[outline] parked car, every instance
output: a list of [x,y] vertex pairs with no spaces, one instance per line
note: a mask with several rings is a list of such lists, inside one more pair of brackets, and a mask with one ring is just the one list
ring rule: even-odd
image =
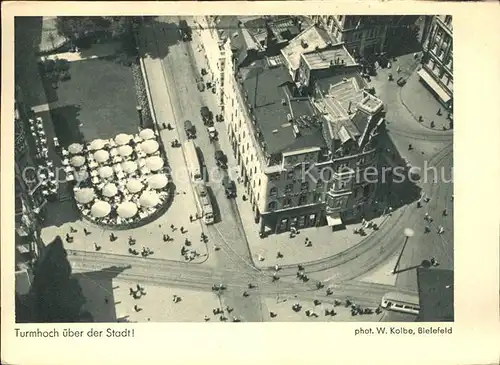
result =
[[404,86],[406,83],[406,79],[402,78],[404,77],[399,77],[401,78],[398,78],[397,83],[398,86]]
[[210,141],[213,141],[218,139],[218,134],[215,128],[216,127],[211,126],[207,128],[207,130],[209,135]]
[[207,106],[202,106],[200,110],[200,113],[203,121],[205,125],[207,125],[211,123],[213,124],[213,114],[209,109]]
[[215,153],[215,159],[217,166],[223,168],[227,167],[227,157],[224,153],[224,152],[220,150],[216,150]]
[[196,78],[197,87],[200,92],[203,92],[205,89],[205,85],[202,78],[198,77],[199,78]]
[[229,176],[224,176],[223,181],[222,179],[222,184],[225,190],[225,194],[227,198],[232,198],[236,197],[236,186],[235,182],[228,177]]
[[184,128],[188,139],[192,139],[196,138],[196,131],[191,121],[187,120],[184,123]]

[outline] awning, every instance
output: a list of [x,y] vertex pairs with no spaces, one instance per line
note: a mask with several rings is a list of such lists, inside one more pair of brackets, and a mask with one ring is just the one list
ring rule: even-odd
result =
[[334,217],[326,215],[328,226],[336,226],[343,225],[342,221],[340,217]]
[[417,72],[417,73],[439,97],[444,103],[447,103],[451,98],[447,93],[432,77],[426,70],[422,69],[421,70]]

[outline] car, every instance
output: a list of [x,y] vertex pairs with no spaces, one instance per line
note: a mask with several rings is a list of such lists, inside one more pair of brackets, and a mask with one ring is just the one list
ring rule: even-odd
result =
[[203,92],[205,89],[205,85],[202,78],[201,77],[197,77],[196,80],[197,87],[200,92]]
[[227,157],[224,153],[224,152],[220,150],[216,150],[215,153],[215,159],[217,166],[218,166],[223,168],[227,166]]
[[187,120],[184,123],[184,128],[188,139],[196,138],[196,131],[191,121]]
[[216,127],[211,126],[207,128],[207,131],[209,135],[210,141],[218,140],[216,139],[218,138],[217,136],[218,134],[215,128]]
[[229,176],[224,176],[223,181],[222,179],[222,184],[225,190],[225,193],[227,198],[231,198],[236,197],[236,186],[235,182],[228,177]]
[[202,106],[200,109],[201,119],[203,119],[203,123],[206,123],[210,118],[210,108],[209,110],[207,106]]
[[397,84],[399,86],[404,86],[406,84],[406,80],[402,77],[400,77],[399,79],[398,77]]

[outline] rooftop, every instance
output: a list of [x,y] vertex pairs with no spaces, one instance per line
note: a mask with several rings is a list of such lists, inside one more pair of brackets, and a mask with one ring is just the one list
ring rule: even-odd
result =
[[420,310],[418,321],[424,322],[441,321],[454,321],[454,307],[453,303],[454,299],[454,274],[452,270],[447,270],[432,268],[417,268],[417,278],[419,294]]
[[[293,98],[292,93],[293,82],[286,68],[282,65],[275,67],[269,67],[266,60],[258,60],[248,67],[240,70],[243,90],[252,114],[265,145],[266,153],[275,154],[313,146],[321,147],[325,145],[321,132],[320,124],[316,122],[313,108],[307,98]],[[295,135],[294,128],[289,119],[295,124],[300,135]]]
[[277,39],[278,42],[288,41],[292,39],[297,36],[300,32],[298,27],[295,23],[293,19],[291,18],[278,19],[270,23],[269,26],[271,30]]
[[318,69],[325,69],[330,67],[334,65],[340,65],[351,66],[356,65],[355,61],[346,49],[342,43],[330,46],[329,46],[324,49],[321,49],[302,54],[302,56],[309,67],[309,68],[313,70]]
[[301,54],[312,51],[317,48],[315,47],[324,48],[329,44],[330,40],[326,31],[314,25],[312,25],[301,33],[291,41],[281,52],[293,70],[297,70],[299,67]]

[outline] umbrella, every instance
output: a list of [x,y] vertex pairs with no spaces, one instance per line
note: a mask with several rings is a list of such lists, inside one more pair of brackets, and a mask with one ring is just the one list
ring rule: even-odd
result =
[[89,177],[89,175],[86,169],[82,169],[78,171],[76,171],[74,172],[75,176],[75,180],[78,182],[82,182],[88,179]]
[[89,203],[94,199],[95,195],[94,190],[90,188],[84,188],[75,191],[75,198],[78,203],[85,204]]
[[111,205],[106,202],[102,201],[99,201],[95,202],[91,209],[91,213],[94,217],[99,218],[105,217],[109,214],[111,210]]
[[159,204],[160,201],[157,193],[150,191],[145,191],[141,196],[139,200],[139,201],[142,206],[149,207],[154,207]]
[[148,182],[148,186],[151,188],[156,189],[160,189],[164,188],[167,184],[168,183],[168,179],[166,175],[162,174],[157,174],[159,175],[154,175],[149,178]]
[[135,179],[131,179],[127,182],[126,187],[131,193],[136,193],[143,189],[143,185],[139,180]]
[[94,153],[94,158],[98,163],[102,163],[106,162],[109,158],[110,156],[108,152],[104,150],[100,150]]
[[155,171],[160,170],[163,166],[164,164],[163,159],[158,156],[155,156],[147,158],[146,163],[146,165],[150,170]]
[[136,215],[137,213],[137,205],[131,202],[124,202],[119,205],[117,209],[117,212],[121,217],[126,218],[130,218]]
[[71,158],[70,162],[72,166],[76,167],[80,167],[84,165],[86,160],[85,159],[83,156],[78,155]]
[[122,166],[123,171],[127,173],[132,173],[136,171],[138,167],[136,162],[131,161],[127,161],[123,163]]
[[124,133],[123,133],[116,135],[115,142],[119,145],[124,145],[128,143],[132,138],[133,137],[129,135]]
[[133,151],[132,147],[128,145],[123,145],[118,148],[118,152],[120,155],[125,157],[131,155]]
[[108,183],[104,188],[102,192],[104,196],[108,197],[112,197],[115,196],[118,192],[118,190],[115,184],[112,183]]
[[158,150],[159,146],[158,142],[150,139],[141,143],[141,149],[148,154],[150,154],[154,153]]
[[145,129],[141,131],[140,130],[139,136],[144,139],[147,140],[147,139],[151,139],[155,138],[155,134],[153,130],[151,129]]
[[113,176],[114,172],[112,168],[109,166],[103,166],[105,167],[101,167],[98,172],[100,177],[105,179],[110,177]]
[[103,148],[105,145],[106,143],[107,142],[101,139],[95,139],[97,140],[93,140],[90,144],[90,150],[99,150]]
[[77,154],[81,152],[82,152],[83,148],[82,144],[74,143],[68,147],[68,152],[72,154]]

